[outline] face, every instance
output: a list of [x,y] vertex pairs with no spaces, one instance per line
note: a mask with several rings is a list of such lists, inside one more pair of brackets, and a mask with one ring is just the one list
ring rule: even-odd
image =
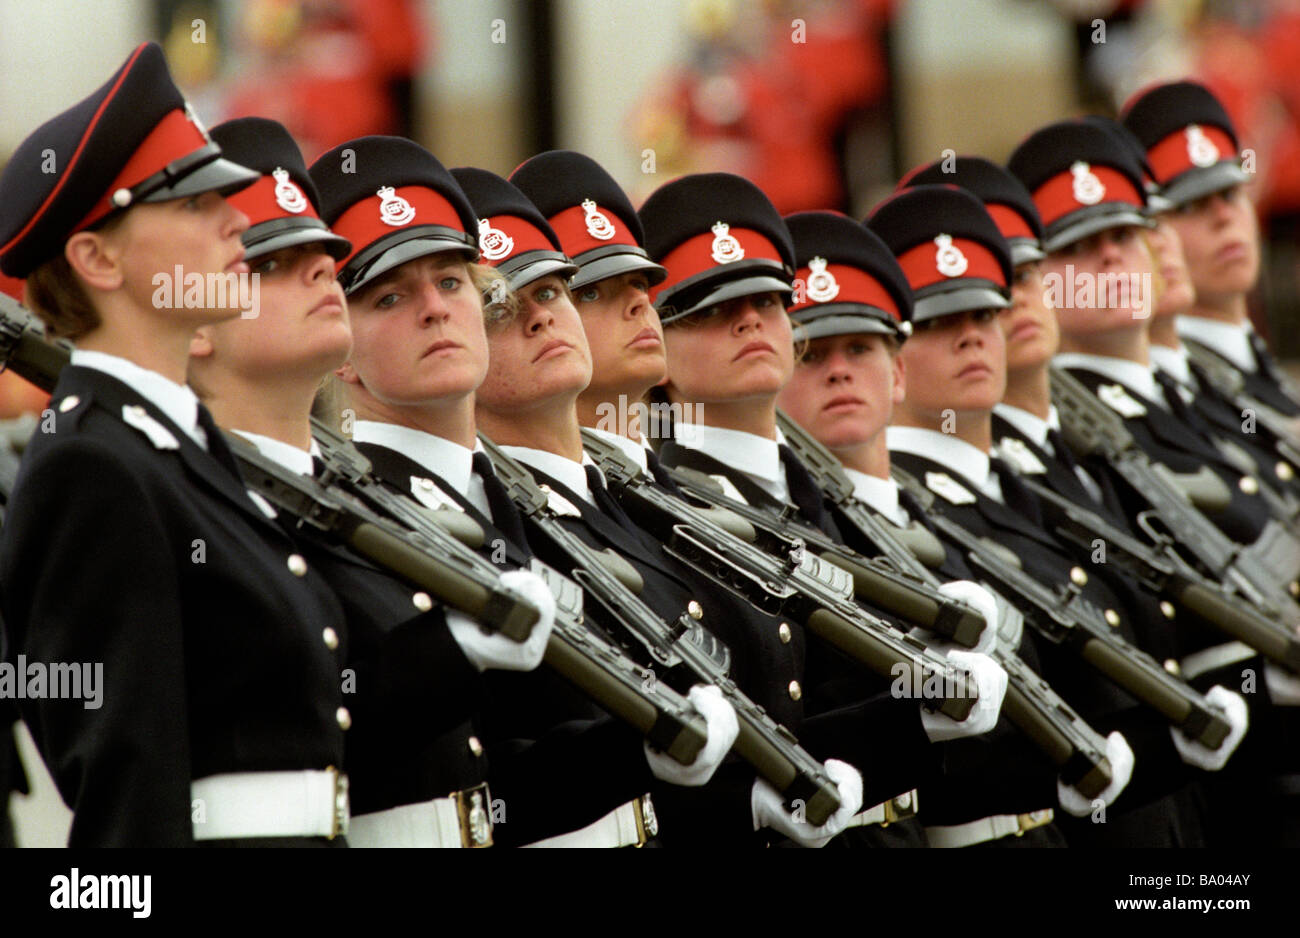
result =
[[1121,226],[1094,234],[1051,254],[1043,263],[1047,292],[1055,307],[1061,333],[1077,337],[1093,336],[1144,328],[1149,315],[1152,258],[1137,226]]
[[946,411],[969,412],[988,411],[1003,398],[1006,381],[1006,346],[996,310],[984,309],[953,314],[914,324],[914,331],[900,351],[909,380],[904,407],[930,421],[943,421]]
[[793,342],[790,321],[779,293],[767,292],[730,300],[665,327],[670,397],[684,402],[715,403],[773,399],[789,380],[793,371]]
[[258,318],[236,318],[210,327],[209,334],[216,360],[234,370],[265,379],[289,371],[311,371],[323,377],[346,361],[352,341],[344,292],[335,277],[333,260],[318,243],[285,248],[254,259],[249,265],[258,277],[260,300]]
[[832,449],[851,447],[870,441],[888,424],[894,404],[901,402],[904,394],[903,368],[892,336],[864,333],[813,339],[795,366],[793,376],[778,398],[778,406],[822,443]]
[[442,252],[409,261],[378,278],[348,298],[354,342],[351,358],[337,373],[345,382],[361,386],[377,400],[396,406],[409,406],[462,397],[475,391],[486,375],[488,358],[481,299],[463,257],[455,252]]
[[476,398],[477,406],[497,414],[507,415],[530,409],[563,397],[575,398],[590,383],[592,371],[591,358],[581,318],[569,299],[563,281],[551,274],[525,286],[515,293],[522,307],[518,316],[489,328],[490,368]]
[[1243,186],[1238,185],[1189,203],[1169,213],[1170,223],[1180,237],[1186,261],[1199,302],[1211,304],[1237,296],[1251,289],[1259,275],[1260,259],[1259,237],[1255,214]]
[[1153,316],[1174,316],[1188,309],[1195,301],[1195,292],[1177,229],[1171,222],[1168,214],[1161,214],[1157,220],[1157,226],[1146,234],[1162,286]]
[[581,317],[592,359],[592,388],[630,389],[629,395],[636,396],[663,380],[667,368],[661,323],[648,297],[649,281],[643,271],[637,271],[604,279],[574,290],[574,304]]
[[1044,366],[1056,352],[1059,344],[1059,332],[1055,311],[1045,290],[1041,263],[1036,261],[1022,264],[1015,268],[1012,284],[1012,306],[999,313],[998,319],[1005,339],[1007,367],[1009,371]]
[[[214,191],[164,202],[138,204],[123,214],[120,223],[102,233],[106,250],[118,258],[123,277],[123,287],[139,307],[171,310],[198,323],[219,321],[240,314],[240,289],[208,289],[209,275],[222,275],[225,284],[236,282],[224,275],[246,275],[249,271],[243,260],[244,250],[239,236],[250,226],[247,217]],[[182,269],[179,283],[176,276],[177,265]]]

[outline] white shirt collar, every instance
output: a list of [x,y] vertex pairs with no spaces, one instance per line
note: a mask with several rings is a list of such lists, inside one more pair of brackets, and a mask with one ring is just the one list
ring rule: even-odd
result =
[[1062,353],[1053,358],[1053,363],[1065,368],[1079,368],[1097,373],[1158,404],[1165,406],[1165,398],[1149,367],[1124,359],[1079,353]]
[[1257,369],[1257,363],[1249,338],[1251,330],[1248,323],[1236,324],[1201,317],[1184,315],[1176,318],[1176,328],[1180,337],[1196,341],[1220,354],[1243,372],[1254,373]]
[[1004,419],[1041,448],[1051,449],[1048,440],[1049,430],[1059,428],[1059,416],[1057,416],[1057,427],[1052,427],[1051,418],[1055,413],[1054,405],[1049,412],[1049,417],[1046,421],[1034,414],[1020,408],[998,402],[993,409],[994,414]]
[[373,421],[355,421],[353,428],[353,441],[357,443],[369,443],[386,447],[399,452],[436,474],[463,496],[467,495],[471,483],[473,453],[482,447],[477,442],[474,450],[424,431],[395,424]]
[[902,426],[888,426],[886,430],[886,443],[890,450],[910,453],[933,461],[950,468],[957,474],[978,487],[987,495],[1001,501],[1001,487],[997,478],[991,471],[989,455],[954,435],[927,429]]
[[906,512],[899,504],[898,486],[892,478],[881,478],[845,467],[845,473],[854,485],[853,497],[863,502],[900,527],[906,527],[910,520]]
[[312,441],[310,451],[304,451],[299,448],[270,437],[242,430],[234,430],[237,434],[252,443],[265,456],[295,473],[310,476],[314,475],[313,457],[319,455],[320,451],[316,441]]
[[502,445],[501,449],[520,462],[537,469],[559,481],[590,504],[594,504],[584,467],[596,464],[584,450],[582,462],[578,462],[550,452],[534,448]]
[[673,426],[675,441],[686,447],[697,450],[739,470],[780,502],[790,502],[789,490],[780,456],[779,447],[785,440],[778,426],[775,441],[746,432],[720,428],[699,424],[674,422]]
[[636,442],[625,436],[596,428],[585,428],[596,435],[604,441],[615,445],[638,466],[643,473],[649,473],[648,464],[647,449],[644,442]]
[[1194,385],[1186,349],[1181,347],[1177,349],[1170,348],[1166,346],[1153,344],[1150,348],[1150,357],[1152,368],[1163,371],[1171,376],[1183,386],[1190,387]]
[[187,386],[176,383],[160,374],[119,356],[94,350],[73,349],[70,358],[70,364],[98,370],[118,379],[153,404],[200,446],[206,449],[206,433],[199,427],[197,418],[199,401],[193,391]]

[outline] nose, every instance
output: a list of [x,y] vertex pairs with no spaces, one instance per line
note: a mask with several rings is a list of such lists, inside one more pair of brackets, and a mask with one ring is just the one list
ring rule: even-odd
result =
[[827,353],[825,359],[826,379],[831,385],[849,383],[852,379],[852,373],[849,367],[847,358],[840,348],[834,348]]
[[554,312],[548,305],[538,302],[529,296],[524,298],[526,314],[524,327],[527,335],[536,335],[544,329],[554,324]]
[[434,323],[448,319],[450,315],[450,311],[436,283],[430,280],[425,280],[422,284],[420,291],[421,301],[418,305],[416,313],[420,327],[426,327]]
[[651,309],[648,293],[643,288],[629,283],[624,290],[624,318],[633,319],[647,314]]
[[747,331],[762,331],[762,319],[751,298],[745,297],[736,301],[736,305],[732,313],[731,323],[733,333],[740,335]]
[[973,346],[982,347],[984,343],[983,323],[978,321],[973,313],[967,313],[962,316],[958,327],[957,348],[962,349]]
[[238,235],[249,229],[251,223],[247,215],[223,197],[221,201],[226,213],[225,224],[222,229],[229,235]]
[[309,283],[330,278],[334,275],[334,262],[332,257],[323,251],[319,251],[312,254],[304,266],[304,275]]

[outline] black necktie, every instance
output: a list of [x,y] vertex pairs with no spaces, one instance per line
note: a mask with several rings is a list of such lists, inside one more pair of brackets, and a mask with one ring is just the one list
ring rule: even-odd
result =
[[221,432],[216,425],[208,409],[200,403],[197,408],[197,424],[204,430],[207,440],[207,451],[219,463],[237,478],[242,479],[239,472],[237,463]]
[[473,470],[479,477],[483,485],[491,515],[491,520],[500,532],[516,544],[521,546],[527,543],[520,515],[504,485],[496,475],[487,452],[478,451],[473,453],[472,462]]
[[1161,369],[1154,369],[1153,373],[1156,381],[1161,388],[1170,409],[1181,422],[1191,427],[1200,428],[1201,424],[1199,419],[1186,403],[1180,391],[1180,386],[1176,379]]
[[1047,439],[1051,446],[1057,459],[1072,472],[1076,472],[1079,464],[1061,432],[1056,429],[1049,428],[1047,432]]
[[593,501],[598,508],[608,517],[633,535],[638,536],[640,531],[606,488],[603,477],[595,465],[588,465],[583,468],[587,477],[589,490]]
[[997,457],[990,457],[990,467],[999,480],[1005,505],[1015,511],[1035,526],[1042,527],[1042,517],[1036,498],[1007,464]]
[[1278,384],[1277,373],[1270,351],[1262,338],[1252,330],[1248,334],[1248,338],[1259,372]]
[[785,471],[786,481],[791,500],[805,517],[817,525],[821,524],[825,511],[822,493],[811,475],[791,448],[783,444],[779,446],[780,459]]

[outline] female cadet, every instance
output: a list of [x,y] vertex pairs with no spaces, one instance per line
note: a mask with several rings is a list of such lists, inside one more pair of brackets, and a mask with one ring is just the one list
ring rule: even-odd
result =
[[[27,300],[51,331],[77,346],[53,393],[53,425],[35,437],[25,455],[0,542],[0,576],[7,643],[33,667],[93,662],[100,699],[28,699],[23,713],[72,816],[71,845],[185,845],[200,842],[341,844],[347,817],[346,780],[339,774],[349,716],[339,693],[339,652],[323,635],[345,637],[342,613],[324,578],[306,563],[293,540],[250,500],[212,418],[184,384],[189,341],[196,328],[240,315],[236,290],[204,291],[247,275],[240,238],[248,220],[221,196],[256,180],[256,174],[223,159],[173,84],[158,45],[145,44],[99,90],[34,131],[12,157],[0,182],[0,263],[9,275],[27,277]],[[57,173],[43,173],[53,151]]]

